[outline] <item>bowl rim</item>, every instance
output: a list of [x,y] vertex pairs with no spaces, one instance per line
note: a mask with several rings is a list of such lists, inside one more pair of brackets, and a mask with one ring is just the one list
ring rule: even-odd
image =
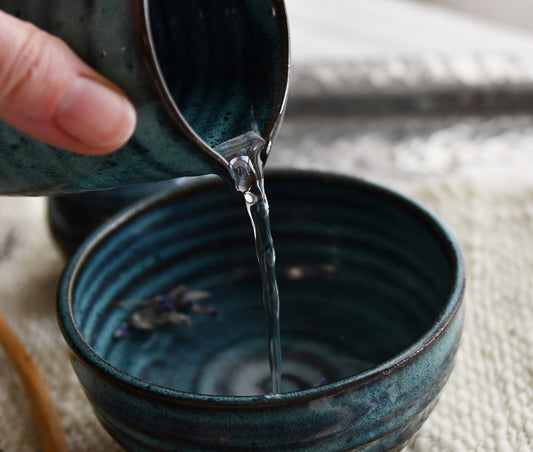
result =
[[57,290],[57,319],[64,338],[70,347],[72,354],[104,378],[109,379],[133,392],[153,398],[163,399],[167,403],[211,405],[220,407],[229,405],[234,406],[256,407],[264,404],[273,405],[319,398],[345,390],[365,386],[384,376],[397,372],[416,360],[443,336],[453,322],[463,303],[466,281],[466,270],[460,244],[444,222],[434,213],[417,201],[384,186],[351,176],[314,170],[276,169],[266,171],[266,184],[270,178],[310,178],[323,183],[333,182],[344,183],[393,199],[430,227],[440,239],[452,265],[450,287],[445,304],[429,328],[415,341],[394,356],[356,375],[317,387],[294,392],[275,394],[240,396],[201,394],[177,390],[156,384],[132,375],[106,361],[87,343],[77,327],[72,309],[72,298],[78,275],[87,261],[97,250],[100,243],[105,240],[124,224],[158,206],[182,196],[202,190],[215,184],[223,186],[226,182],[215,176],[203,176],[176,181],[176,186],[138,201],[115,215],[94,231],[81,245],[65,267]]

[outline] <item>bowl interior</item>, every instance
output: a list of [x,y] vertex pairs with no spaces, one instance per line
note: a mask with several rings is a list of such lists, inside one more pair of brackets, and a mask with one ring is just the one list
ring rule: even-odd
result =
[[[70,266],[71,317],[83,339],[105,362],[127,373],[160,386],[193,393],[239,395],[263,394],[269,391],[266,319],[261,298],[261,285],[250,223],[241,196],[221,182],[212,181],[171,192],[131,210],[108,224],[89,240]],[[457,259],[448,236],[435,219],[410,201],[375,186],[340,177],[292,173],[267,176],[266,186],[271,208],[272,229],[277,255],[277,272],[281,301],[281,342],[283,354],[283,393],[340,381],[393,359],[423,337],[443,313],[457,278]],[[205,302],[221,311],[219,317],[193,313],[191,326],[164,324],[150,331],[130,327],[124,337],[116,337],[124,322],[140,306],[126,303],[168,293],[182,284],[190,291],[206,291],[211,295]]]
[[214,2],[199,2],[195,0],[182,0],[178,2],[149,2],[149,10],[151,35],[158,63],[170,94],[186,121],[203,140],[212,147],[250,130],[250,124],[254,124],[267,141],[273,136],[283,111],[288,81],[289,56],[287,23],[283,1],[277,0],[267,0],[258,5],[256,0],[218,0]]

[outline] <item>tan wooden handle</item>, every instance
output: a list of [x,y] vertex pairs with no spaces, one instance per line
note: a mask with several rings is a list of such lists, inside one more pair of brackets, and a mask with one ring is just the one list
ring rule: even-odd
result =
[[29,400],[34,420],[40,436],[44,452],[63,452],[68,450],[65,435],[58,415],[48,391],[42,374],[37,364],[13,332],[0,309],[0,343],[3,347],[14,368],[20,377]]

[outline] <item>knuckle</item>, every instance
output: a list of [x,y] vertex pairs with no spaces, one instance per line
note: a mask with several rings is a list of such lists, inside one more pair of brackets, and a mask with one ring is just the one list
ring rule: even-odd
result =
[[41,79],[45,76],[48,63],[47,41],[51,38],[32,24],[25,24],[24,36],[15,44],[11,51],[11,57],[2,63],[2,70],[0,70],[0,104],[23,105],[36,94],[37,88]]

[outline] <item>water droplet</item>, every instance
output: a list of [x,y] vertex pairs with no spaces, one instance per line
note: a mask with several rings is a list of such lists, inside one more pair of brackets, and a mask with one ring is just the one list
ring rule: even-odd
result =
[[244,194],[245,202],[250,205],[254,205],[257,201],[257,197],[253,194],[249,192],[247,192]]

